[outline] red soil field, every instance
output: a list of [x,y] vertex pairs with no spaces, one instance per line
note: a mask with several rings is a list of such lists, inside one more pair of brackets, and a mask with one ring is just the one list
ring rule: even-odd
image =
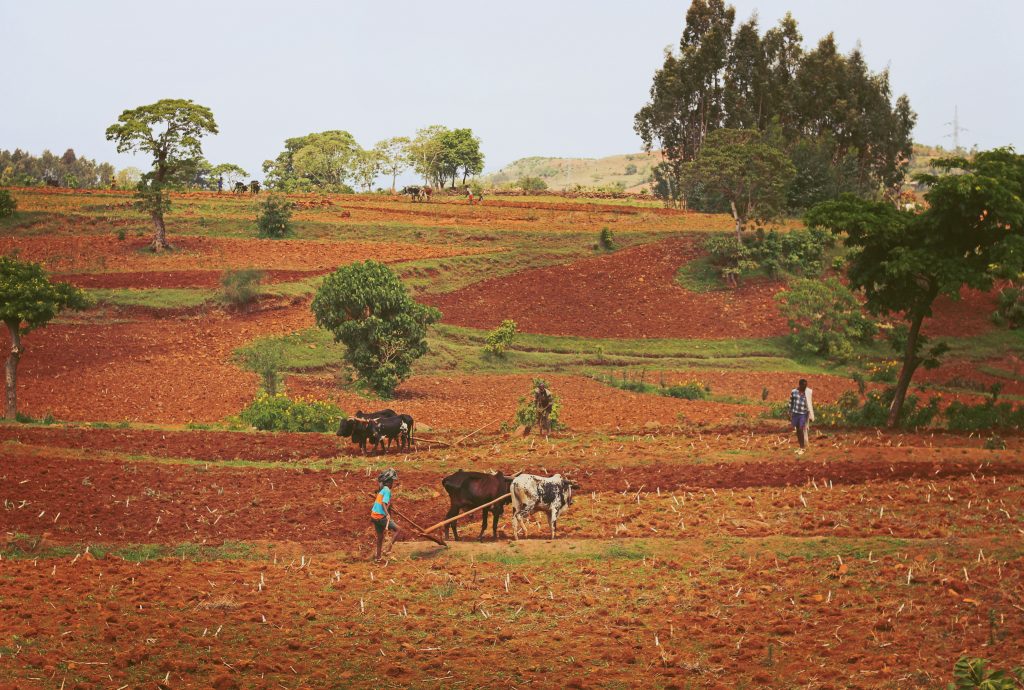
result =
[[698,238],[686,237],[652,243],[569,264],[526,271],[515,275],[481,282],[452,293],[424,296],[424,300],[443,310],[445,322],[480,328],[491,328],[502,319],[513,318],[524,332],[593,337],[636,338],[656,337],[685,338],[765,337],[786,334],[787,328],[772,299],[782,284],[747,284],[736,290],[701,293],[690,292],[673,283],[679,267],[701,255]]
[[178,236],[169,238],[180,251],[158,254],[147,251],[149,238],[118,239],[111,235],[45,235],[28,237],[0,237],[0,252],[5,254],[17,250],[21,259],[41,262],[47,270],[58,273],[135,272],[186,271],[199,270],[208,271],[250,267],[295,271],[311,271],[328,272],[342,265],[368,259],[389,262],[475,253],[482,251],[454,246],[435,246],[423,244],[319,241],[313,240],[271,240]]
[[[198,271],[155,271],[135,272],[55,274],[50,277],[54,280],[65,281],[82,288],[131,288],[135,289],[156,288],[220,288],[223,271],[217,270],[200,270]],[[301,280],[324,273],[324,270],[264,270],[263,284],[269,284]]]

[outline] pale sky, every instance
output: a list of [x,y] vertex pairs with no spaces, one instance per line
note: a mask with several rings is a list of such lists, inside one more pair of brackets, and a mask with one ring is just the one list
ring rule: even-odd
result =
[[[285,138],[330,129],[348,129],[364,147],[433,124],[471,128],[482,140],[488,173],[524,155],[597,157],[639,151],[642,143],[632,130],[633,115],[647,101],[652,75],[661,64],[664,47],[677,46],[690,0],[587,1],[579,0],[324,2],[187,2],[0,0],[0,42],[5,56],[0,107],[0,149],[66,150],[120,166],[148,167],[148,160],[118,155],[103,134],[123,110],[167,98],[188,98],[213,109],[221,133],[204,141],[204,150],[211,163],[234,162],[262,178],[261,163],[279,154]],[[907,93],[919,118],[914,140],[949,147],[954,106],[959,106],[962,145],[984,148],[1011,144],[1024,151],[1020,127],[1024,52],[1018,35],[1024,23],[1022,0],[858,0],[734,0],[738,23],[757,10],[763,31],[791,10],[809,48],[831,30],[845,53],[859,41],[873,70],[889,67],[894,94]]]

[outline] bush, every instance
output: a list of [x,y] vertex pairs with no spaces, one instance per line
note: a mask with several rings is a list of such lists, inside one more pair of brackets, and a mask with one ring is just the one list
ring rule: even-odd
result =
[[[855,392],[849,391],[844,392],[835,403],[815,403],[816,424],[831,428],[851,427],[864,428],[886,427],[889,408],[894,396],[894,388],[887,388],[881,391],[870,391],[862,400]],[[907,395],[897,425],[903,429],[914,429],[929,426],[939,413],[939,397],[933,397],[923,406],[916,395]],[[772,406],[770,415],[774,418],[788,420],[790,416],[788,401],[778,403]]]
[[660,394],[670,397],[691,400],[705,399],[709,396],[710,388],[704,384],[696,381],[691,381],[682,384],[667,386],[661,389]]
[[229,305],[240,308],[249,306],[258,298],[261,282],[265,275],[263,271],[252,268],[225,271],[221,278],[222,292],[222,299]]
[[243,422],[258,429],[268,431],[311,432],[333,432],[345,416],[338,406],[330,402],[298,399],[294,401],[283,394],[270,395],[265,393],[259,396],[239,414]]
[[766,233],[762,231],[744,237],[741,245],[733,235],[715,235],[705,240],[704,247],[710,255],[712,264],[717,267],[728,283],[734,284],[737,278],[762,270],[772,276],[790,275],[807,276],[818,276],[823,271],[826,252],[835,243],[831,232],[818,228],[780,233],[773,230]]
[[284,365],[283,345],[279,342],[265,341],[256,344],[244,352],[240,357],[243,365],[260,376],[263,390],[266,394],[273,396],[277,394],[281,381],[280,372]]
[[869,380],[874,382],[895,383],[901,367],[901,362],[897,360],[886,360],[879,362],[870,363],[866,366]]
[[599,248],[606,251],[613,251],[618,248],[614,240],[611,230],[607,227],[604,227],[600,232],[598,242]]
[[523,176],[518,179],[514,184],[514,186],[525,191],[541,191],[549,189],[547,183],[539,177]]
[[799,351],[821,355],[840,361],[848,359],[853,355],[855,342],[869,342],[877,330],[875,324],[865,316],[855,296],[835,277],[824,281],[808,279],[795,280],[790,285],[789,289],[776,294],[775,299],[780,305],[780,311],[787,319],[792,333],[790,337],[793,345]]
[[1013,287],[1001,289],[997,299],[997,307],[992,317],[993,321],[1000,326],[1016,329],[1024,327],[1024,289]]
[[427,352],[426,333],[427,326],[441,319],[441,312],[434,308],[419,304],[412,299],[396,274],[384,264],[371,261],[347,265],[325,277],[312,302],[312,309],[318,326],[330,331],[337,341],[345,345],[345,360],[374,391],[383,397],[390,397],[399,383],[410,376],[413,362]]
[[1016,690],[1024,685],[1024,667],[1016,667],[1010,671],[1000,670],[990,670],[985,667],[990,662],[986,659],[962,657],[955,663],[953,672],[954,682],[947,684],[947,690]]
[[633,175],[637,174],[637,167],[634,163],[629,163],[625,168],[624,174],[628,176],[629,175]]
[[506,319],[497,327],[486,336],[486,342],[484,349],[486,354],[499,357],[504,357],[506,350],[511,347],[515,336],[517,332],[517,325],[514,320]]
[[281,238],[291,236],[293,232],[291,222],[291,215],[292,203],[282,195],[270,193],[261,204],[261,211],[256,220],[259,238]]
[[682,399],[693,400],[706,399],[710,396],[711,387],[702,382],[694,380],[674,385],[666,385],[663,380],[657,385],[645,382],[645,371],[631,377],[627,371],[623,370],[621,377],[607,376],[597,378],[600,382],[622,390],[645,394],[653,394]]
[[8,190],[0,189],[0,218],[8,217],[13,215],[17,207],[17,203],[15,199]]
[[[538,424],[538,416],[532,394],[520,397],[518,401],[512,428],[522,426],[529,429]],[[549,416],[550,427],[552,431],[566,428],[559,420],[561,405],[559,398],[547,385],[543,379],[534,379],[534,389],[539,385],[543,384],[548,390],[552,398],[552,410]],[[507,423],[502,429],[509,430]]]
[[944,412],[949,430],[958,431],[974,431],[998,429],[1019,429],[1024,428],[1024,406],[1015,407],[1009,402],[997,402],[997,395],[992,395],[983,403],[976,405],[969,405],[959,401],[952,401]]

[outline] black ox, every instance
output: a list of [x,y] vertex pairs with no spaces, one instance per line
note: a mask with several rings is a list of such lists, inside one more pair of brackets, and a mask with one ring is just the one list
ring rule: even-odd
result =
[[[454,517],[462,512],[485,504],[509,493],[513,477],[504,477],[501,472],[490,474],[480,472],[460,470],[443,479],[442,484],[450,499],[450,507],[445,519]],[[492,528],[494,539],[497,540],[497,526],[505,506],[511,502],[511,497],[482,510],[481,530],[478,539],[482,541],[487,524],[488,512],[492,517]],[[447,537],[450,529],[457,541],[459,538],[456,525],[454,521],[445,527],[445,537]]]

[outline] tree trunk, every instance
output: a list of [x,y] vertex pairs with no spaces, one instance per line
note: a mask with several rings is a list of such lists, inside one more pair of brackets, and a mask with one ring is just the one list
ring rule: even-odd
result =
[[732,212],[735,222],[735,226],[737,242],[742,246],[742,237],[741,235],[743,227],[743,223],[739,215],[734,201],[730,202]]
[[166,229],[162,211],[152,211],[151,216],[155,230],[154,238],[151,244],[153,251],[157,252],[172,249],[172,246],[166,241]]
[[902,368],[898,380],[886,423],[887,428],[893,428],[897,425],[900,415],[912,377],[921,360],[917,355],[917,345],[924,316],[923,311],[918,311],[913,314],[912,321],[905,348]]
[[394,174],[393,172],[393,177],[391,191],[391,195],[395,194],[397,172],[395,172]]
[[16,323],[6,322],[7,327],[11,337],[11,350],[5,366],[6,392],[5,418],[14,420],[17,410],[16,387],[16,371],[22,351],[20,333],[20,324]]

